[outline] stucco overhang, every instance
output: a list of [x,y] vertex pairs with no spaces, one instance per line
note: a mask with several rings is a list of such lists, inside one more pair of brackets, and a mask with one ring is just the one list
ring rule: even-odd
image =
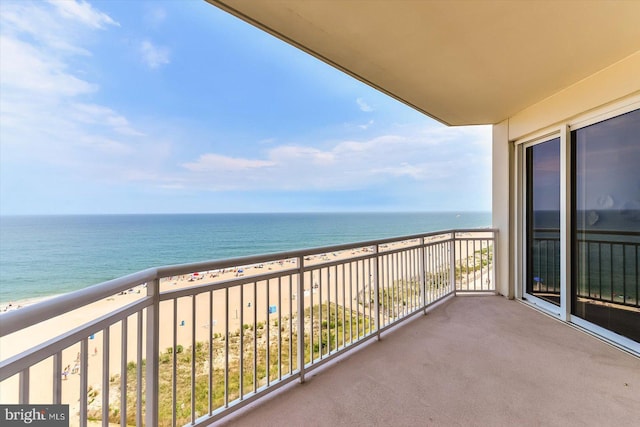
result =
[[461,125],[497,123],[640,50],[640,1],[502,1],[318,0],[206,0],[211,3],[295,46],[387,94],[446,124]]

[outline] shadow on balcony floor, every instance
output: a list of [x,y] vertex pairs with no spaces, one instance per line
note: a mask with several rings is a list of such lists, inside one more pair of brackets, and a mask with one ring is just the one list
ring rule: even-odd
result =
[[578,330],[567,326],[520,303],[500,297],[455,297],[434,310],[383,336],[382,341],[372,343],[323,370],[309,374],[306,383],[293,385],[226,421],[229,426],[353,426],[464,425],[635,426],[640,418],[640,360]]

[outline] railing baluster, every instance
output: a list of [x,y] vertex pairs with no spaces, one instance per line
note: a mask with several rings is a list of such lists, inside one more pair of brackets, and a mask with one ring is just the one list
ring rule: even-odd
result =
[[137,391],[136,398],[136,426],[142,426],[142,401],[143,403],[142,394],[142,380],[143,342],[143,314],[141,310],[137,315],[137,382],[136,387]]
[[470,272],[469,265],[469,259],[471,258],[469,255],[469,239],[465,239],[465,241],[467,245],[467,252],[465,255],[467,258],[467,290],[470,291],[471,289],[471,283],[469,280],[469,270]]
[[[103,367],[102,384],[102,390],[109,390],[110,378],[109,362],[110,358],[110,327],[106,327],[103,331],[102,360]],[[102,392],[102,427],[109,427],[109,392]]]
[[495,264],[498,257],[498,249],[499,251],[498,245],[499,245],[498,241],[498,237],[495,232],[492,235],[492,243],[493,243],[491,263],[492,279],[492,286],[497,296],[498,292],[497,282],[498,274],[497,269]]
[[414,309],[418,310],[422,309],[423,303],[423,273],[422,269],[423,265],[421,258],[423,254],[422,239],[418,239],[418,247],[413,249],[413,278],[414,302]]
[[191,390],[190,413],[191,423],[195,424],[196,415],[195,412],[196,396],[195,398],[196,382],[196,299],[197,295],[191,295],[191,385]]
[[[257,347],[257,339],[258,329],[257,325],[258,305],[258,292],[257,294],[258,281],[255,281],[253,285],[254,294],[253,295],[253,342],[253,392],[255,393],[257,390],[258,381],[257,376],[257,358],[258,354]],[[267,367],[267,385],[269,384],[268,373],[269,349],[268,345],[269,341],[268,328],[268,322],[269,316],[267,315],[267,329],[266,333],[267,341],[267,349],[266,353]],[[266,298],[267,313],[269,308],[268,291],[268,280],[267,283],[267,300]]]
[[121,377],[120,408],[120,416],[121,414],[120,423],[122,425],[127,425],[127,387],[128,377],[127,373],[128,355],[128,318],[124,318],[121,322]]
[[356,261],[356,272],[355,270],[356,275],[355,279],[356,283],[356,340],[359,340],[361,336],[360,327],[360,282],[359,277],[360,265],[361,261]]
[[330,311],[331,295],[330,288],[331,290],[331,283],[330,276],[331,276],[329,266],[326,269],[327,276],[326,285],[327,291],[327,295],[325,299],[327,307],[326,314],[326,320],[327,326],[325,331],[326,335],[327,350],[327,354],[331,353],[331,348],[330,335],[331,329],[330,325],[331,319]]
[[603,276],[602,278],[603,273],[602,254],[601,245],[598,245],[598,260],[599,282],[599,291],[598,298],[603,298]]
[[239,399],[242,400],[244,399],[244,314],[244,283],[240,287],[240,304],[239,311],[240,335],[239,358]]
[[409,253],[409,264],[410,274],[409,276],[411,296],[411,312],[415,311],[416,303],[415,280],[417,276],[416,271],[416,265],[415,258],[416,250],[412,248]]
[[405,308],[406,306],[405,314],[405,318],[412,310],[412,306],[411,283],[411,250],[403,250],[402,254],[403,260],[403,268],[404,272],[403,275],[404,279],[403,279],[405,291]]
[[310,284],[309,288],[310,296],[310,316],[309,335],[310,341],[309,345],[310,361],[311,364],[315,360],[314,341],[314,330],[313,326],[314,322],[314,308],[313,310],[314,302],[314,297],[313,299],[315,284],[316,284],[313,279],[313,270],[309,270],[310,280]]
[[404,317],[406,317],[410,311],[410,303],[411,305],[409,282],[409,254],[405,249],[401,253],[402,263],[402,267],[404,299]]
[[172,406],[172,426],[175,427],[177,422],[177,416],[176,412],[177,402],[177,353],[177,324],[178,326],[177,307],[178,300],[176,297],[173,301],[173,324],[172,328],[173,336],[172,345],[173,343],[172,352],[172,400],[171,398]]
[[322,290],[324,286],[323,275],[323,270],[321,267],[318,271],[319,279],[318,289],[319,289],[318,307],[319,329],[318,345],[319,349],[319,359],[323,359],[323,332],[322,317],[323,311],[322,304],[323,306]]
[[[377,283],[379,275],[378,273],[379,255],[378,256],[379,250],[378,245],[374,245],[373,248],[374,256],[368,259],[367,263],[369,282],[369,291],[366,299],[369,301],[371,319],[370,320],[371,333],[378,335],[378,330],[381,328],[379,312],[379,306],[377,302],[379,302],[379,296],[377,296],[376,292],[379,288]],[[380,340],[380,336],[377,336],[376,340]]]
[[440,279],[439,279],[442,284],[440,288],[440,297],[450,292],[450,283],[446,279],[446,269],[444,268],[446,265],[446,254],[444,250],[444,245],[440,242],[435,245],[437,259],[436,266]]
[[54,404],[61,404],[62,382],[62,352],[56,352],[53,357],[53,382],[52,399]]
[[281,334],[282,330],[282,319],[281,315],[282,311],[282,298],[281,294],[282,290],[282,285],[281,276],[278,276],[278,302],[277,306],[278,320],[278,379],[281,380],[282,378],[282,338]]
[[[269,280],[267,280],[267,319],[265,323],[267,339],[267,348],[266,361],[267,365],[266,369],[267,373],[267,385],[269,385],[271,380],[271,376],[269,373],[269,368],[271,367],[270,348],[271,338],[269,335],[269,326],[271,320],[271,316],[270,312],[271,308],[269,305],[271,302],[269,298]],[[258,351],[257,352],[258,343],[257,338],[254,338],[254,353],[257,357]],[[255,386],[256,387],[254,391],[257,390],[257,381],[254,380]],[[254,337],[258,337],[257,330],[254,333]],[[253,367],[256,369],[255,374],[256,378],[258,375],[257,368]],[[256,284],[257,287],[257,281]]]
[[609,301],[613,301],[614,300],[613,293],[613,243],[610,243],[609,246]]
[[[482,240],[479,240],[480,250],[479,248],[480,254],[480,290],[482,290],[484,285],[484,279],[483,281],[484,276],[483,274],[484,266],[483,257],[484,257],[483,253],[483,249]],[[554,273],[554,278],[555,276],[555,271]]]
[[[293,289],[292,283],[293,281],[293,276],[289,275],[289,330],[289,346],[288,350],[289,370],[289,375],[293,375],[293,298],[291,298]],[[303,296],[299,293],[296,294],[299,301]]]
[[391,323],[391,319],[393,316],[393,299],[392,295],[393,289],[392,264],[392,254],[385,254],[386,284],[386,304],[387,302],[386,311],[386,319],[385,326]]
[[638,252],[638,248],[639,244],[634,246],[634,251],[635,255],[633,258],[635,262],[636,266],[636,306],[640,306],[640,273],[640,264],[640,257],[637,256],[640,252],[639,250]]
[[19,376],[19,404],[29,404],[29,398],[30,368],[27,368],[22,371],[20,371]]
[[391,253],[388,261],[390,269],[390,275],[391,297],[391,316],[394,322],[397,318],[397,314],[398,306],[396,292],[397,287],[396,284],[396,253]]
[[378,342],[381,338],[380,308],[379,299],[379,283],[378,281],[380,265],[379,249],[379,245],[375,245],[374,248],[375,258],[373,258],[375,265],[373,269],[374,300],[375,314],[375,329],[377,336]]
[[158,425],[159,409],[159,386],[158,382],[159,372],[159,338],[160,296],[160,279],[157,277],[147,283],[147,296],[152,298],[152,304],[146,308],[146,368],[146,393],[145,397],[146,407],[146,425],[150,427]]
[[450,256],[449,257],[450,266],[449,271],[450,276],[449,281],[453,294],[455,295],[457,290],[456,271],[456,233],[453,231],[451,239],[448,243],[449,251]]
[[299,256],[297,261],[298,263],[298,324],[297,333],[298,355],[298,363],[299,379],[300,383],[304,383],[305,379],[305,369],[304,350],[305,346],[304,337],[304,260],[302,256]]
[[627,301],[626,282],[627,271],[626,270],[626,245],[622,244],[622,290],[623,296],[622,294],[623,303],[624,305]]
[[425,292],[426,284],[426,280],[424,260],[424,255],[425,251],[424,246],[424,240],[420,237],[419,243],[420,245],[417,251],[417,262],[418,284],[418,291],[417,291],[419,295],[418,300],[419,308],[424,310],[426,303],[426,297]]
[[[369,334],[374,332],[373,328],[375,328],[376,324],[375,318],[376,316],[373,312],[373,304],[371,296],[374,287],[373,278],[373,272],[372,263],[375,262],[375,258],[368,258],[365,265],[366,267],[366,282],[367,287],[366,298],[368,309],[368,319],[367,324],[369,327]],[[374,251],[376,251],[376,247],[374,246]]]
[[208,352],[208,412],[210,416],[213,411],[213,401],[214,397],[213,390],[213,374],[214,370],[213,365],[213,357],[214,335],[213,328],[214,330],[214,295],[212,289],[209,293],[209,315],[208,320],[209,334],[208,341],[209,339]]
[[80,407],[79,411],[80,419],[80,426],[86,426],[88,421],[87,413],[88,405],[87,397],[88,389],[88,341],[85,337],[81,342],[81,348],[80,355],[81,353],[80,366]]
[[[357,262],[349,262],[349,275],[350,297],[350,344],[352,344],[356,338],[353,335],[357,336],[357,314],[355,317],[356,324],[354,327],[354,315],[357,311],[357,292],[354,299],[353,284],[354,271],[357,267]],[[354,306],[354,300],[356,301],[356,310],[353,310]],[[356,268],[354,268],[354,264],[356,264]]]
[[229,342],[230,338],[229,331],[229,325],[230,321],[229,314],[229,288],[225,288],[225,354],[224,377],[224,408],[228,407],[229,403]]
[[337,264],[334,268],[334,277],[335,293],[334,291],[335,299],[335,313],[334,319],[335,333],[335,351],[339,350],[338,331],[338,309],[339,305],[338,286],[339,279],[338,274],[338,268]]
[[419,275],[416,268],[416,259],[417,249],[410,249],[409,255],[410,263],[409,262],[410,271],[409,280],[410,284],[411,296],[412,303],[411,304],[411,313],[415,312],[417,305],[417,299],[418,293],[416,289],[419,284],[419,280],[418,282]]
[[404,318],[406,314],[406,285],[405,262],[405,252],[397,252],[398,262],[398,284],[400,299],[400,306],[401,310],[400,314],[400,318]]
[[434,300],[439,284],[441,278],[439,272],[435,268],[435,255],[434,257],[435,246],[432,244],[430,244],[427,249],[428,257],[427,261],[429,281],[428,289],[429,301],[430,302]]
[[361,298],[362,304],[363,332],[362,337],[367,336],[367,328],[370,323],[370,315],[367,310],[368,306],[367,301],[368,301],[366,293],[367,286],[368,276],[366,269],[367,264],[368,260],[364,259],[360,262],[361,272],[361,277],[360,282],[362,285]]
[[346,269],[346,264],[341,264],[342,278],[342,295],[343,299],[342,320],[342,326],[343,324],[342,333],[342,340],[343,348],[346,347],[346,309],[347,305],[346,300],[346,279],[345,275]]
[[330,279],[331,275],[330,271],[330,267],[327,267],[327,298],[326,296],[327,304],[327,341],[328,353],[331,353],[331,325],[330,327],[331,321],[331,310],[330,312],[331,304],[331,281]]

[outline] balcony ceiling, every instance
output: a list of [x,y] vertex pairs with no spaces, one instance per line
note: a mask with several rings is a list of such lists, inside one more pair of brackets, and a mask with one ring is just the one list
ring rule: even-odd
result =
[[211,3],[309,53],[371,86],[446,124],[461,125],[497,123],[608,66],[640,50],[640,1],[418,1],[403,0],[385,1],[366,0],[316,1],[286,0],[206,0]]

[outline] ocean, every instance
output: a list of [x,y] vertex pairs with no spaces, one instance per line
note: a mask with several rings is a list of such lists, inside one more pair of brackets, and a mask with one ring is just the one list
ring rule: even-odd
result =
[[0,303],[32,299],[65,293],[152,267],[285,251],[421,233],[456,228],[474,228],[491,226],[490,212],[429,212],[425,213],[284,213],[262,214],[194,214],[118,215],[26,216],[0,216]]

